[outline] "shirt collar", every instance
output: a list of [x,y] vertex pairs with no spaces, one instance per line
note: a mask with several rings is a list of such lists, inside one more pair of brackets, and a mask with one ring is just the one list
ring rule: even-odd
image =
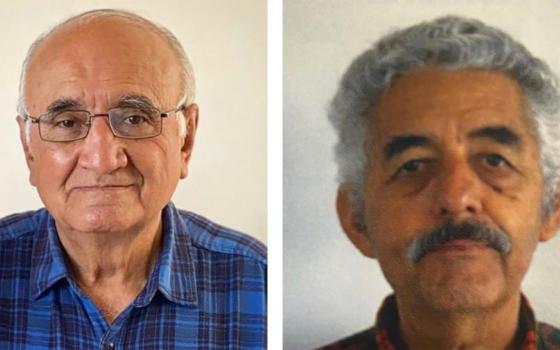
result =
[[[378,312],[376,324],[374,331],[375,342],[379,350],[409,349],[400,333],[399,325],[398,309],[395,294],[387,296]],[[536,326],[537,324],[533,311],[526,297],[521,293],[521,301],[518,325],[514,341],[516,345],[514,348],[524,350],[536,350],[538,338]]]
[[[162,211],[162,218],[163,222],[162,229],[163,242],[161,251],[153,271],[148,279],[146,286],[134,302],[136,306],[143,306],[148,304],[152,299],[156,291],[160,291],[168,300],[184,305],[198,306],[198,302],[194,263],[191,255],[192,247],[188,229],[173,204],[169,203]],[[31,297],[36,300],[48,289],[52,287],[63,278],[70,279],[71,275],[68,269],[63,249],[58,238],[54,219],[45,209],[41,214],[33,245],[33,254],[30,280],[31,284]]]
[[192,254],[193,249],[187,227],[174,205],[170,202],[164,209],[162,213],[163,227],[163,240],[162,249],[159,256],[154,270],[151,274],[144,291],[135,301],[135,306],[143,306],[149,304],[157,289],[170,301],[183,305],[197,306],[198,302],[194,262]]
[[32,263],[30,275],[31,287],[31,298],[36,299],[44,292],[61,279],[70,277],[70,273],[67,269],[63,251],[58,238],[53,217],[45,210],[41,210],[40,215],[39,222],[33,243],[32,256]]

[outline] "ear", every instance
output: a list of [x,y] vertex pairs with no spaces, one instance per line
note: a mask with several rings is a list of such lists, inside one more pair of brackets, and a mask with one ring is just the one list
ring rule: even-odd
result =
[[182,160],[180,176],[181,179],[185,179],[188,175],[188,167],[191,157],[196,133],[198,124],[199,113],[199,109],[197,104],[193,103],[186,108],[183,113],[186,120],[185,126],[187,130],[186,134],[181,151]]
[[26,134],[26,127],[27,129],[26,123],[23,118],[23,117],[18,115],[16,118],[19,128],[20,140],[24,153],[27,165],[30,172],[29,179],[30,183],[34,186],[36,185],[35,180],[33,175],[34,173],[33,169],[34,167],[34,157],[31,151]]
[[544,221],[544,222],[539,235],[539,241],[544,242],[554,237],[556,233],[560,227],[560,193],[557,192],[554,204],[553,210]]
[[374,247],[372,240],[365,230],[365,225],[357,220],[361,215],[357,215],[358,213],[352,200],[350,188],[346,185],[341,185],[338,190],[336,204],[337,211],[340,223],[347,236],[357,249],[364,255],[371,258],[375,258]]

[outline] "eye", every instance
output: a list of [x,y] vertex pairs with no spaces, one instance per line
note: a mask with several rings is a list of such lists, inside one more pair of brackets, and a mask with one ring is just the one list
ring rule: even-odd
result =
[[485,164],[491,167],[496,167],[494,168],[507,166],[510,164],[503,157],[497,154],[486,154],[488,155],[484,155],[483,160]]
[[501,154],[493,153],[482,153],[477,155],[471,164],[477,173],[480,179],[487,184],[497,192],[501,193],[505,190],[515,191],[518,184],[519,176],[522,173],[518,170],[515,156],[512,156],[513,162]]
[[70,111],[64,111],[54,115],[47,115],[43,121],[43,126],[46,127],[62,129],[78,129],[83,127],[87,122],[88,118],[88,114],[87,112],[68,110]]
[[76,126],[76,122],[75,120],[67,119],[66,120],[62,120],[57,122],[57,126],[64,128],[72,128]]
[[140,115],[129,115],[131,116],[127,116],[125,120],[125,123],[131,125],[139,125],[147,122],[147,119],[144,117]]
[[414,173],[420,171],[423,167],[424,163],[425,162],[419,159],[414,159],[406,162],[399,168],[399,173]]
[[396,185],[408,190],[420,189],[433,177],[436,170],[437,159],[430,157],[428,158],[418,158],[410,159],[406,161],[404,160],[394,173],[390,177],[387,182],[396,184]]

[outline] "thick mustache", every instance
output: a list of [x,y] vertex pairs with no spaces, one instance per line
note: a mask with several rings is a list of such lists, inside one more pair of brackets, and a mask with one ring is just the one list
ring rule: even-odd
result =
[[508,235],[500,229],[490,227],[476,220],[468,220],[458,224],[450,222],[446,223],[440,227],[426,234],[423,234],[414,239],[407,249],[407,258],[415,263],[419,261],[424,255],[446,243],[460,239],[464,239],[483,242],[503,255],[505,255],[510,251],[512,243]]

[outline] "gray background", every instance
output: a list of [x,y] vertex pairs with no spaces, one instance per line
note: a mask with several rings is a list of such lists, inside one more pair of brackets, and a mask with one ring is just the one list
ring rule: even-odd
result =
[[[560,72],[560,1],[432,1],[384,1],[356,0],[350,1],[284,0],[284,223],[284,349],[306,349],[318,346],[373,325],[377,307],[390,290],[375,261],[362,257],[345,236],[339,226],[334,207],[334,198],[337,185],[335,179],[336,171],[333,159],[334,132],[326,120],[326,109],[341,76],[351,60],[382,35],[396,29],[447,14],[456,14],[470,16],[501,28],[526,45],[532,53],[548,62],[556,72]],[[556,238],[539,246],[523,287],[534,307],[539,319],[560,326],[560,307],[556,295],[560,282],[560,266],[558,254],[560,239]]]

